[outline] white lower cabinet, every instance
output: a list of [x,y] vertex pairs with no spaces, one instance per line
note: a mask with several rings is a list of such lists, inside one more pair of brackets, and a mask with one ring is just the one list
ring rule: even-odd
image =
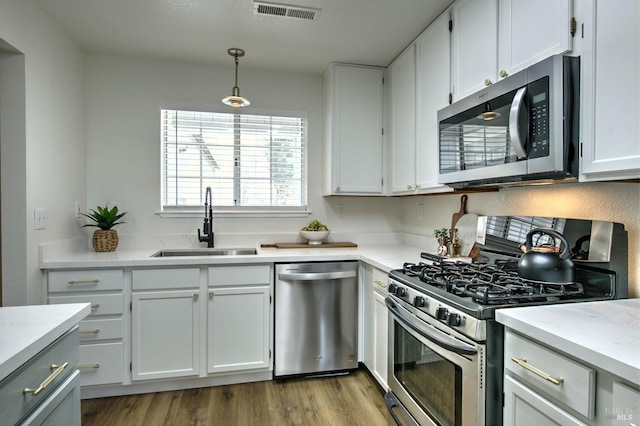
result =
[[272,268],[270,264],[259,264],[254,265],[210,267],[208,277],[207,332],[207,366],[209,373],[263,369],[271,369],[272,312],[271,308]]
[[131,307],[132,329],[132,361],[131,368],[132,380],[138,380],[196,376],[200,373],[200,321],[199,294],[200,272],[199,268],[185,268],[180,269],[146,270],[134,270],[132,277],[132,303]]
[[91,270],[76,270],[51,271],[47,273],[48,296],[48,304],[75,303],[91,303],[91,314],[79,324],[78,336],[80,344],[78,368],[80,372],[80,386],[91,386],[123,383],[125,370],[124,361],[124,271],[120,269]]
[[388,313],[385,302],[387,291],[387,274],[371,265],[363,264],[362,270],[363,308],[364,313],[363,324],[364,353],[363,360],[365,365],[384,390],[388,388],[387,384],[388,378]]

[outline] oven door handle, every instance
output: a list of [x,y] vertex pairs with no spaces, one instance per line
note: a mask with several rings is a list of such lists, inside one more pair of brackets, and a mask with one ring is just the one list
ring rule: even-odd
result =
[[441,339],[436,336],[430,334],[419,325],[415,319],[399,310],[395,302],[390,297],[385,298],[385,303],[390,311],[392,311],[398,320],[432,342],[444,348],[459,354],[472,355],[477,354],[477,350],[471,346],[463,344],[455,344]]

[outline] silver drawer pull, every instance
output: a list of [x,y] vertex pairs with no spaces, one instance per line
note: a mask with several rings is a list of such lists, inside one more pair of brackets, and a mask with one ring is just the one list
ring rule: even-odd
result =
[[96,304],[91,304],[91,308],[92,310],[94,309],[98,309],[100,306],[100,304],[94,303]]
[[78,333],[81,334],[87,335],[88,334],[96,334],[100,333],[101,330],[99,329],[96,329],[92,330],[79,330]]
[[80,370],[96,369],[100,368],[100,364],[98,363],[90,365],[79,365],[76,367]]
[[36,389],[30,388],[24,388],[22,393],[26,395],[30,393],[34,396],[36,396],[42,392],[45,388],[55,380],[57,376],[59,376],[68,365],[68,362],[66,362],[62,365],[51,364],[50,368],[52,372]]
[[562,377],[555,378],[533,366],[527,363],[526,358],[521,358],[521,359],[512,356],[511,360],[520,366],[526,369],[548,381],[555,385],[559,385],[565,381]]
[[69,286],[70,285],[89,284],[94,285],[98,284],[100,280],[98,279],[94,279],[90,280],[72,280],[68,281]]

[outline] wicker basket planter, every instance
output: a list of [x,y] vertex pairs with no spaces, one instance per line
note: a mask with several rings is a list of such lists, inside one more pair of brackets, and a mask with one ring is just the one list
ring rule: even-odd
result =
[[116,230],[94,230],[92,241],[94,250],[97,252],[111,252],[116,250],[119,241],[118,234]]

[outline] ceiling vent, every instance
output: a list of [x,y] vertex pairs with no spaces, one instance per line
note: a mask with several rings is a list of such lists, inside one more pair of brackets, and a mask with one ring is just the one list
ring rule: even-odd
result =
[[254,13],[260,15],[266,15],[277,16],[310,20],[314,20],[318,18],[321,11],[321,9],[274,3],[259,1],[254,1]]

